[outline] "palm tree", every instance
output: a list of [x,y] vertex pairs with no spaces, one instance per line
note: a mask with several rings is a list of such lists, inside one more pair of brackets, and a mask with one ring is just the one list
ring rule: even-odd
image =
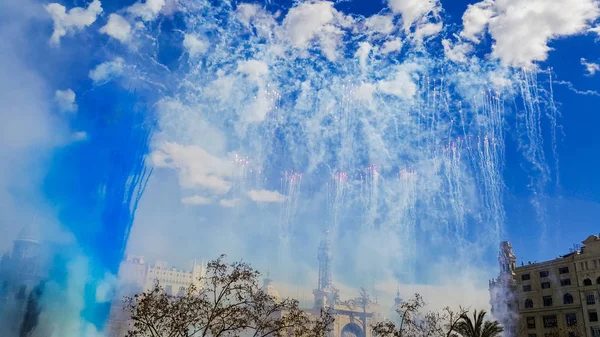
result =
[[485,310],[479,311],[475,310],[472,318],[465,313],[460,316],[460,321],[456,328],[457,332],[464,337],[499,337],[504,330],[497,321],[485,321],[485,317],[486,313]]

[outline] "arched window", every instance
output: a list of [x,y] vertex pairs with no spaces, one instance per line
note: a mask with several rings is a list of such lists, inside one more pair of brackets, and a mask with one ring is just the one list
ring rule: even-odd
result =
[[524,304],[525,306],[525,308],[533,308],[533,301],[530,299],[526,299]]
[[598,277],[596,282],[598,283],[596,284],[600,284],[600,277]]
[[573,302],[573,296],[570,294],[568,293],[563,296],[563,303],[566,304],[572,304]]
[[585,279],[583,282],[583,285],[586,286],[590,286],[592,285],[592,281],[588,278],[589,279]]

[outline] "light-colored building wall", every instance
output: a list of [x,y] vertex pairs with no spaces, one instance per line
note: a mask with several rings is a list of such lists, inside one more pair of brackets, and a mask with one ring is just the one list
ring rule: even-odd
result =
[[115,298],[111,306],[110,316],[105,329],[107,336],[112,337],[121,337],[125,335],[129,327],[129,317],[127,313],[124,309],[123,301],[123,296],[132,296],[133,294],[152,289],[156,281],[169,293],[173,295],[183,294],[190,285],[200,287],[200,279],[204,274],[206,269],[204,264],[197,264],[194,260],[191,270],[181,270],[174,268],[169,268],[167,262],[163,261],[157,261],[152,264],[146,262],[143,256],[136,256],[128,255],[120,265],[118,277],[119,281],[119,289],[117,298]]
[[[516,301],[519,322],[516,332],[518,336],[531,337],[579,336],[594,337],[600,337],[600,300],[599,296],[600,286],[600,240],[597,236],[593,235],[584,240],[582,248],[553,260],[513,267],[511,273],[514,279],[513,288]],[[492,305],[502,302],[495,300],[492,292]]]

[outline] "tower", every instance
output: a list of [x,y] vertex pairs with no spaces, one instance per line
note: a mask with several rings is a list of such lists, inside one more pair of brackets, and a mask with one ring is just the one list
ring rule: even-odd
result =
[[511,243],[507,241],[500,242],[498,258],[499,267],[500,271],[497,279],[492,279],[489,284],[491,311],[492,315],[501,323],[505,331],[505,336],[511,337],[516,336],[518,318],[517,307],[518,304],[515,296],[516,288],[515,272],[516,266],[516,257],[512,249]]
[[507,241],[503,241],[500,245],[500,249],[498,259],[500,270],[500,277],[501,281],[508,283],[514,283],[515,272],[516,266],[516,257],[513,251],[511,243]]
[[321,241],[320,245],[318,249],[319,273],[318,286],[318,290],[323,290],[331,288],[332,284],[331,269],[332,266],[331,245],[329,238],[329,232],[326,232],[324,237]]
[[39,237],[36,226],[33,224],[28,224],[23,227],[20,232],[17,238],[13,244],[13,250],[12,259],[16,261],[26,261],[39,256],[39,245],[40,247]]
[[332,276],[332,257],[331,244],[329,235],[330,235],[329,231],[325,231],[324,236],[319,245],[318,250],[319,272],[317,289],[313,290],[314,298],[314,308],[334,307],[337,296],[337,290],[333,287]]

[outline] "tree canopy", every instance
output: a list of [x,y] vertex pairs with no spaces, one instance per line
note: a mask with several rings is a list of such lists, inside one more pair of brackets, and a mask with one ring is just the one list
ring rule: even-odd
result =
[[205,275],[200,278],[199,286],[190,285],[183,294],[175,295],[168,294],[158,281],[151,290],[126,298],[126,309],[130,314],[131,323],[126,337],[237,337],[241,336],[254,337],[323,337],[332,329],[333,317],[330,312],[323,310],[316,317],[300,309],[298,301],[291,299],[278,300],[263,291],[259,285],[260,273],[244,262],[225,263],[223,255],[217,259],[208,263]]
[[440,311],[430,311],[423,313],[421,310],[425,307],[425,303],[421,295],[416,294],[410,300],[401,302],[396,311],[399,319],[395,322],[389,321],[378,322],[372,326],[374,335],[378,337],[492,337],[498,337],[503,330],[497,321],[484,321],[485,311],[474,311],[474,321],[468,316],[469,308],[459,307],[456,311],[447,306]]

